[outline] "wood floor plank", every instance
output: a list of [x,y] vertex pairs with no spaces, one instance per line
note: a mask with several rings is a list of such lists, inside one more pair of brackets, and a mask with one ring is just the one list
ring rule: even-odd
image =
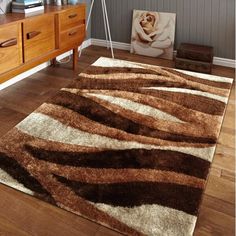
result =
[[[93,236],[120,236],[120,234],[76,215],[41,201],[0,184],[0,235],[26,235],[49,236],[76,236],[80,235]],[[235,154],[234,136],[235,130],[235,85],[230,96],[229,104],[223,124],[219,143],[217,146],[209,180],[203,199],[196,229],[195,235],[199,236],[222,235],[234,235],[234,199],[235,191],[234,186],[235,164],[234,158]],[[71,63],[67,64],[61,64],[54,67],[49,67],[1,91],[0,92],[0,136],[3,135],[50,97],[54,95],[60,88],[68,85],[72,80],[76,78],[78,73],[74,73],[71,69]],[[91,46],[83,51],[79,61],[78,68],[79,72],[86,68],[101,56],[105,56],[110,57],[110,51],[105,48],[95,46]],[[168,60],[156,59],[134,55],[122,50],[115,50],[116,58],[150,64],[170,67],[174,67],[174,62]],[[235,73],[234,69],[217,66],[213,66],[213,74],[233,78]]]
[[0,235],[3,236],[29,236],[31,235],[27,233],[22,230],[18,227],[18,228],[12,223],[8,221],[4,218],[0,217]]
[[216,176],[210,173],[210,174],[205,192],[206,194],[217,198],[223,200],[232,204],[234,204],[235,200],[235,187],[233,182],[223,178],[219,177]]
[[227,179],[228,180],[234,183],[235,181],[235,172],[233,172],[226,170],[222,170],[221,174],[221,178]]
[[5,218],[9,222],[13,223],[16,228],[22,230],[26,232],[30,235],[40,235],[44,236],[46,235],[50,236],[57,235],[78,235],[78,233],[85,236],[89,235],[94,236],[100,226],[83,218],[71,213],[36,199],[33,197],[22,193],[18,191],[2,185],[0,187],[1,196],[0,207],[0,218]]
[[219,199],[215,197],[210,196],[206,194],[204,194],[202,202],[200,209],[201,212],[201,209],[206,207],[214,210],[225,214],[226,215],[233,217],[235,217],[234,204],[232,204],[223,200]]
[[11,129],[18,123],[26,117],[26,114],[24,114],[8,108],[6,107],[0,107],[0,135],[2,132],[2,134],[6,133]]
[[210,173],[215,176],[220,177],[221,177],[222,171],[222,169],[218,167],[212,166],[211,165]]
[[109,229],[102,226],[101,226],[95,235],[96,236],[121,236],[123,235],[119,233]]
[[199,217],[194,235],[197,236],[207,235],[218,236],[231,236],[235,235],[234,224],[234,217],[232,217],[221,212],[213,210],[213,209],[207,207],[203,207],[200,212]]
[[233,148],[226,147],[222,145],[218,144],[216,150],[214,158],[212,165],[213,167],[217,167],[223,169],[224,169],[235,172],[235,156],[234,158],[235,149]]

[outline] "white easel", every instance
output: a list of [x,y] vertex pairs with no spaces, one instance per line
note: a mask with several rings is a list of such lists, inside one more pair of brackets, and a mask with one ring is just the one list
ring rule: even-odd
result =
[[[108,15],[107,13],[106,0],[101,0],[102,10],[104,25],[105,33],[107,48],[109,48],[109,44],[110,44],[110,46],[112,57],[114,60],[114,55],[112,42],[110,30]],[[86,25],[86,32],[88,28],[88,26],[90,21],[93,8],[94,2],[96,0],[92,0]],[[83,48],[81,45],[79,55],[80,57],[83,49]],[[108,42],[109,39],[109,43]]]

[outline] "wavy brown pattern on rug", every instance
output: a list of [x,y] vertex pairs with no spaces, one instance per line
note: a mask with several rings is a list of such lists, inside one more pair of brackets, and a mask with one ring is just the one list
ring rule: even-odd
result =
[[[171,172],[156,170],[148,170],[143,169],[139,170],[133,169],[123,169],[119,170],[107,169],[101,169],[79,168],[71,167],[52,164],[54,163],[43,162],[34,158],[34,157],[25,152],[23,147],[19,147],[18,150],[19,156],[15,154],[10,154],[15,158],[20,161],[23,166],[34,176],[38,179],[42,173],[45,175],[49,175],[53,173],[74,180],[86,182],[91,183],[110,183],[136,181],[152,181],[172,183],[184,185],[196,188],[203,188],[205,180],[197,178],[192,176],[186,175],[179,173]],[[25,138],[31,138],[30,136],[24,134],[20,135]],[[123,177],[126,176],[126,178]]]
[[187,80],[193,81],[196,82],[203,84],[209,85],[215,87],[226,89],[227,89],[227,90],[231,88],[231,83],[223,82],[212,81],[210,80],[201,79],[197,77],[183,73],[179,71],[174,70],[169,68],[166,68],[162,67],[162,70],[169,72],[172,74],[179,76],[181,76],[181,77],[186,79]]
[[[173,133],[181,133],[185,131],[193,136],[199,137],[201,132],[202,136],[210,137],[213,135],[209,135],[204,124],[204,128],[200,126],[207,122],[208,119],[210,119],[215,123],[214,119],[218,117],[213,117],[206,114],[201,113],[184,108],[180,106],[176,110],[176,105],[167,102],[162,99],[162,100],[151,97],[143,96],[144,100],[135,99],[132,95],[136,95],[132,93],[127,97],[136,102],[142,102],[143,104],[151,106],[158,109],[163,107],[165,105],[171,106],[178,115],[178,118],[180,118],[190,122],[185,124],[169,122],[165,120],[157,120],[149,116],[144,115],[128,110],[99,98],[92,96],[87,92],[85,92],[89,90],[83,90],[83,93],[79,90],[75,93],[80,97],[76,99],[76,96],[70,96],[70,98],[75,99],[74,103],[79,103],[79,99],[82,96],[88,99],[86,102],[87,111],[91,112],[90,103],[94,103],[101,109],[97,115],[101,117],[100,120],[102,120],[102,116],[99,114],[102,112],[104,113],[106,111],[105,115],[109,115],[114,116],[114,113],[122,117],[133,121],[139,124],[144,124],[149,127],[156,129],[161,129],[165,131],[169,131]],[[108,91],[98,91],[90,90],[91,92],[99,94],[106,94]],[[114,92],[107,95],[122,96],[118,91],[112,91]],[[194,123],[197,123],[197,129],[198,135],[195,135],[195,127]],[[196,114],[198,118],[201,118],[202,122],[196,121]],[[66,93],[62,99],[69,99]],[[152,125],[157,122],[159,124],[156,126]],[[167,110],[173,113],[169,107]],[[87,118],[93,119],[93,115]],[[86,111],[82,114],[86,116]],[[61,95],[58,99],[61,99]],[[55,103],[52,99],[52,103]],[[56,103],[56,104],[60,105],[60,103]],[[215,133],[215,130],[211,131]],[[185,135],[187,133],[182,133]]]
[[225,108],[225,103],[217,100],[215,99],[210,98],[196,95],[187,93],[176,92],[166,91],[161,91],[149,89],[148,90],[142,89],[140,89],[139,93],[148,95],[164,99],[175,103],[190,109],[206,113],[206,114],[215,115],[223,115]]
[[101,152],[107,150],[107,149],[95,147],[84,146],[75,144],[71,144],[60,142],[48,140],[36,137],[34,137],[34,139],[25,143],[24,145],[30,145],[28,146],[39,148],[45,150],[55,150],[59,152],[69,152],[82,153],[86,153]]
[[[110,110],[123,116],[124,116],[124,113],[132,113],[136,118],[132,118],[133,121],[137,122],[137,119],[141,118],[147,121],[149,119],[153,119],[154,121],[159,123],[160,129],[174,133],[187,134],[180,131],[186,129],[187,129],[188,135],[191,136],[215,137],[212,139],[216,139],[219,129],[215,130],[214,127],[219,127],[219,123],[221,116],[212,115],[203,113],[195,110],[189,109],[180,105],[170,102],[164,99],[155,98],[155,97],[147,95],[130,92],[121,91],[95,90],[79,90],[77,91],[72,89],[71,92],[74,93],[78,93],[85,97],[89,98]],[[162,118],[154,117],[150,115],[146,115],[134,110],[132,111],[133,104],[136,110],[138,105],[142,106],[142,105],[157,109],[168,114],[173,117],[183,122],[175,122],[175,120],[170,120],[166,118]],[[139,123],[144,124],[150,128],[152,124],[143,123],[146,121],[141,122],[141,119]],[[129,105],[130,109],[126,107],[126,103],[130,102],[134,103],[132,104]],[[201,128],[201,135],[194,134],[200,130]],[[207,122],[211,119],[211,123]]]
[[[162,73],[166,72],[165,76],[166,78],[170,77],[171,78],[175,81],[181,82],[181,83],[183,82],[188,84],[194,86],[194,87],[204,91],[219,95],[224,96],[228,96],[228,89],[226,89],[219,87],[214,87],[211,85],[205,84],[200,82],[200,83],[190,80],[188,80],[185,78],[176,74],[169,72],[166,70],[162,70]],[[159,71],[161,69],[158,67],[147,65],[147,68],[151,69],[155,71]],[[171,71],[174,69],[170,69]]]
[[[194,112],[187,109],[185,109],[185,114],[182,110],[184,109],[179,108],[179,111],[175,106],[175,111],[181,115],[181,119],[185,115],[186,120],[189,119],[189,121],[185,123],[170,122],[170,121],[160,119],[158,120],[155,118],[146,115],[138,114],[136,112],[122,108],[121,106],[117,105],[91,95],[87,93],[86,95],[84,92],[83,96],[87,97],[103,106],[104,107],[126,118],[131,119],[135,122],[146,126],[155,129],[160,129],[163,131],[187,136],[200,137],[211,138],[209,139],[215,140],[219,131],[220,126],[219,125],[219,117],[210,117],[203,113],[199,115],[198,119],[196,119],[197,115],[195,111]],[[149,97],[149,104],[151,103],[153,98]],[[157,103],[154,99],[154,105]],[[211,120],[211,123],[209,124],[208,120]],[[194,114],[195,112],[195,121],[194,118]],[[211,129],[212,126],[215,129]]]
[[140,68],[124,67],[105,67],[93,66],[89,66],[84,72],[84,73],[89,74],[106,74],[123,73],[133,73],[144,74],[161,75],[165,75],[165,73],[163,73],[161,69],[159,72],[144,68]]
[[125,79],[127,80],[112,78],[114,79],[98,79],[94,78],[92,79],[88,77],[89,78],[86,78],[80,75],[78,80],[76,80],[71,84],[67,86],[68,88],[87,89],[99,89],[120,90],[130,90],[132,91],[138,88],[143,87],[170,87],[183,88],[195,90],[204,91],[205,90],[197,89],[193,86],[188,85],[185,83],[171,82],[163,80],[163,81],[144,79],[139,78],[137,79]]
[[[179,137],[178,142],[173,142],[169,140],[161,139],[154,138],[145,136],[137,135],[130,134],[121,130],[108,127],[101,124],[97,122],[94,122],[81,115],[66,108],[56,105],[48,104],[44,104],[36,111],[46,115],[51,117],[51,118],[55,119],[65,125],[87,132],[91,134],[95,134],[124,141],[134,141],[145,144],[149,144],[163,146],[184,146],[189,147],[187,146],[194,147],[206,147],[215,143],[213,139],[203,139],[208,142],[200,143],[201,138],[192,138],[195,140],[199,140],[199,142],[189,143],[189,139],[187,142],[183,142]],[[65,122],[64,117],[67,116],[67,120]]]
[[[60,122],[63,124],[79,130],[87,132],[90,134],[95,134],[111,138],[112,139],[120,140],[125,141],[135,141],[141,143],[151,144],[156,145],[172,145],[174,144],[169,141],[168,141],[157,139],[150,138],[145,136],[137,135],[130,134],[121,130],[108,127],[97,122],[91,121],[91,120],[86,118],[86,117],[79,114],[61,106],[49,104],[44,104],[36,111],[42,114],[44,114]],[[66,121],[65,122],[64,117],[66,116],[68,117]]]
[[[180,92],[165,91],[150,89],[146,89],[146,87],[135,88],[123,88],[122,90],[120,86],[119,88],[114,90],[138,93],[147,95],[167,100],[172,103],[175,103],[184,107],[194,110],[206,113],[206,114],[217,115],[222,115],[224,111],[225,105],[225,103],[212,98],[191,94],[187,92],[186,93]],[[99,90],[112,90],[114,89],[105,88],[105,85],[104,87],[99,89],[95,89],[94,91]],[[91,90],[92,88],[88,89]]]
[[100,210],[90,203],[78,195],[74,193],[74,191],[69,187],[56,180],[56,178],[50,175],[48,178],[42,177],[42,182],[47,186],[49,190],[55,198],[58,206],[64,209],[72,212],[79,215],[84,216],[105,226],[108,226],[112,228],[117,230],[122,233],[134,236],[145,236],[141,232],[137,231],[133,228],[130,227],[118,220],[104,212]]
[[[200,111],[208,114],[217,115],[222,115],[225,107],[224,103],[213,99],[201,96],[199,96],[187,93],[182,93],[161,91],[147,90],[141,88],[143,87],[149,87],[148,85],[136,84],[139,81],[132,81],[135,85],[131,87],[130,85],[127,85],[127,82],[117,83],[117,86],[113,84],[109,84],[107,80],[105,84],[104,81],[98,81],[93,85],[92,86],[90,82],[88,87],[87,83],[83,87],[83,78],[81,82],[80,80],[82,86],[76,86],[78,90],[79,89],[94,89],[101,90],[99,89],[106,90],[116,90],[133,92],[150,95],[156,97],[162,98],[172,102],[194,110]],[[150,85],[150,87],[154,87],[154,86],[158,87],[155,85]],[[185,88],[184,86],[180,86],[178,87]],[[198,103],[196,105],[196,101],[197,99]],[[71,88],[74,86],[70,86]],[[169,86],[167,87],[171,87],[173,86]],[[213,104],[216,103],[217,105]]]
[[[116,205],[131,205],[153,202],[165,206],[168,214],[172,209],[179,209],[193,215],[197,215],[205,180],[207,174],[208,162],[195,160],[193,156],[184,154],[178,156],[177,152],[154,150],[152,154],[145,152],[141,154],[129,150],[127,156],[122,152],[111,150],[106,150],[66,144],[39,139],[23,133],[14,127],[0,142],[0,152],[5,153],[8,157],[12,158],[34,178],[36,179],[55,201],[57,205],[65,209],[130,235],[140,235],[142,234],[124,224],[117,219],[109,216],[112,212],[105,213],[89,201],[105,203]],[[170,122],[152,119],[146,115],[140,115],[134,112],[123,109],[100,100],[94,100],[94,104],[99,104],[101,108],[116,114],[120,117],[118,124],[126,119],[154,130],[160,129],[166,132],[176,134],[176,129],[180,134],[202,138],[217,138],[222,120],[222,116],[215,117],[195,111],[192,106],[190,110],[172,101],[163,103],[163,109],[172,103],[171,112],[175,109],[175,118],[179,114],[187,115],[187,121],[181,129]],[[107,85],[102,74],[99,80],[82,78],[74,83],[75,86],[85,86],[86,90],[91,86],[109,86],[113,94],[118,93],[114,90],[123,90],[141,93],[137,90],[145,84],[152,88],[151,78],[159,86],[168,86],[175,84],[180,88],[191,87],[196,90],[203,91],[207,90],[228,95],[227,89],[223,89],[191,81],[166,71],[162,70],[160,77],[150,74],[150,80],[148,74],[122,73],[113,74],[109,77],[120,78],[123,74],[124,78],[141,77],[134,80],[119,81],[111,79]],[[71,110],[67,115],[64,111],[58,114],[49,113],[60,119],[62,127],[77,125],[78,114]],[[64,163],[57,163],[60,158],[66,161],[65,156],[71,160],[77,158],[84,166],[80,166]],[[157,99],[153,96],[145,95],[149,99],[144,101],[154,107],[158,105],[159,101],[165,101],[165,99]],[[34,125],[37,120],[32,117],[43,118],[52,122],[51,116],[46,117],[38,113],[30,118],[28,125]],[[49,137],[47,126],[38,128],[45,134],[41,137]],[[24,131],[35,133],[32,129],[28,129],[26,120],[22,126]],[[100,167],[90,167],[95,160],[96,153]],[[137,164],[137,168],[125,167],[127,158],[132,165]],[[176,215],[172,225],[178,224],[177,220],[180,212],[174,211]],[[148,66],[144,67],[159,73],[161,69]],[[86,101],[80,108],[87,114]],[[194,228],[194,220],[186,226]],[[212,149],[203,149],[210,156]],[[102,117],[100,113],[97,123],[102,123]],[[88,91],[84,92],[82,97],[92,91],[93,87]],[[98,153],[102,153],[100,162]],[[133,92],[131,100],[136,96]],[[116,168],[108,168],[114,164]],[[79,158],[73,155],[79,153]],[[168,168],[171,170],[164,170],[160,168]],[[216,104],[209,103],[209,107]],[[189,150],[196,151],[196,149],[189,148]],[[45,108],[46,104],[38,110]],[[168,148],[173,148],[172,143]],[[115,163],[110,161],[115,158]],[[152,164],[155,168],[149,168]],[[87,137],[92,134],[86,133]],[[58,153],[63,156],[58,157]],[[151,155],[147,159],[146,155]],[[154,153],[158,154],[157,158]],[[53,157],[53,161],[49,159]],[[128,84],[123,83],[128,81]]]
[[149,68],[150,67],[144,68],[139,68],[119,67],[107,67],[91,66],[84,71],[84,73],[89,74],[103,74],[128,73],[148,74],[155,75],[170,77],[171,75],[164,72],[166,71],[171,73],[172,74],[180,76],[185,79],[203,84],[209,85],[215,87],[221,88],[230,89],[231,85],[230,83],[224,82],[211,81],[209,80],[200,79],[197,77],[186,74],[169,68],[161,67],[160,67],[158,71],[155,71]]
[[[199,119],[203,120],[204,121],[206,119],[210,119],[215,121],[220,116],[214,116],[210,114],[206,114],[190,109],[184,107],[175,103],[157,97],[149,96],[146,94],[137,93],[133,92],[122,91],[118,91],[112,90],[114,91],[104,90],[78,90],[78,91],[82,96],[91,94],[95,94],[111,96],[115,98],[119,98],[126,99],[126,100],[142,104],[158,109],[171,115],[183,121],[188,122],[197,123]],[[198,100],[194,101],[198,104]]]
[[[105,74],[88,74],[85,72],[83,72],[79,75],[86,78],[95,79],[101,79],[99,80],[108,79],[117,79],[125,81],[131,79],[141,79],[150,80],[170,82],[176,82],[174,79],[168,76],[163,75],[147,74],[129,73],[123,73]],[[168,74],[167,71],[166,74]],[[183,82],[182,80],[181,83]]]
[[[45,165],[44,163],[40,162],[28,155],[24,155],[23,151],[21,147],[19,147],[17,151],[18,151],[19,155],[13,157],[16,158],[27,168],[31,168],[27,170],[30,171],[30,174],[36,177],[41,183],[47,181],[48,175],[51,173],[65,174],[67,176],[71,176],[71,173],[75,173],[73,172],[76,171],[75,174],[77,175],[73,176],[76,178],[79,177],[78,173],[79,173],[83,174],[81,176],[83,180],[84,177],[82,176],[87,174],[83,173],[83,169],[79,172],[73,168],[72,169],[65,167],[61,167],[59,166],[57,167],[53,165]],[[20,138],[25,140],[29,139],[33,138],[27,135],[23,134],[22,134],[16,130],[15,129],[14,138]],[[186,181],[197,181],[197,179],[195,180],[194,179],[190,180],[185,179],[186,177],[181,181],[184,181],[184,183],[189,184]],[[190,185],[194,184],[194,187],[195,186],[194,182],[189,182]],[[111,175],[109,173],[109,176],[114,176],[116,177],[117,176],[113,174]],[[160,177],[165,181],[166,177]],[[123,172],[120,176],[124,177],[124,173]],[[178,180],[178,178],[171,178],[174,180]],[[98,174],[94,176],[105,176],[103,175],[98,175]],[[44,187],[48,188],[48,186],[44,184]],[[92,177],[91,172],[88,176]],[[172,177],[171,176],[170,173],[168,176]],[[47,175],[46,180],[45,179],[45,175],[46,177]],[[30,163],[30,166],[27,164]],[[147,177],[150,175],[146,175]],[[54,194],[53,197],[55,198]],[[87,171],[86,168],[85,171]],[[43,175],[43,180],[42,178]],[[167,180],[170,181],[172,180]]]
[[[45,167],[48,169],[48,171],[52,171],[53,170],[56,171],[55,167],[52,166],[52,170],[49,169],[48,168],[51,166],[46,167],[46,166],[41,169],[39,168],[41,165],[41,163],[37,161],[28,155],[26,155],[22,156],[22,151],[20,148],[18,151],[19,155],[20,154],[19,156],[15,156],[15,158],[18,158],[24,162],[20,162],[24,165],[27,163],[31,162],[31,164],[30,169],[28,169],[32,175],[36,176],[37,178],[46,189],[50,188],[51,190],[51,187],[46,184],[49,180],[48,181],[49,176],[46,175],[50,174],[48,173],[43,171]],[[11,140],[13,137],[13,141],[15,139],[26,140],[30,138],[31,139],[28,135],[22,134],[16,131],[14,132],[16,133],[12,134]],[[62,172],[65,173],[65,171],[66,170],[62,169]],[[70,174],[72,172],[68,170],[68,174]],[[58,196],[53,195],[53,198],[58,197]],[[68,194],[67,196],[67,200],[69,198]],[[192,189],[191,187],[188,188]],[[125,174],[121,175],[124,176],[124,175]],[[45,176],[47,176],[46,179]],[[62,193],[61,191],[60,194]],[[191,190],[190,192],[192,192]]]
[[87,200],[96,203],[102,203],[111,205],[115,206],[130,207],[139,206],[145,204],[159,204],[163,206],[169,207],[189,213],[187,214],[197,215],[202,193],[202,189],[183,186],[184,185],[179,185],[163,183],[143,182],[139,182],[108,184],[88,184],[75,181],[69,180],[63,177],[57,176],[55,177],[62,183],[68,186],[77,194]]
[[169,171],[153,170],[145,169],[104,169],[84,168],[76,167],[78,168],[56,165],[50,164],[45,168],[49,168],[51,173],[75,181],[91,184],[113,184],[120,183],[139,182],[168,183],[174,184],[181,185],[188,187],[203,189],[205,184],[205,180],[191,176],[180,173],[173,172]]
[[[167,76],[157,76],[153,75],[135,74],[112,74],[108,75],[104,74],[100,75],[94,75],[83,73],[79,75],[86,78],[94,79],[98,79],[102,80],[107,79],[117,79],[122,80],[125,84],[126,80],[133,79],[137,80],[140,79],[145,79],[157,81],[160,83],[172,83],[173,85],[172,87],[180,87],[177,84],[181,85],[184,89],[186,86],[190,86],[193,89],[208,92],[217,95],[223,96],[227,96],[228,94],[228,90],[200,83],[195,82],[193,81],[187,80],[179,76],[166,72]],[[171,75],[170,78],[168,75]],[[174,86],[175,83],[176,85],[177,86]]]
[[[176,129],[169,132],[158,129],[158,127],[162,128],[160,124],[156,127],[148,127],[147,125],[153,126],[153,119],[150,118],[150,122],[146,124],[142,122],[146,121],[143,119],[139,122],[135,122],[131,116],[128,115],[133,112],[127,111],[129,114],[126,116],[124,116],[120,108],[118,109],[107,109],[110,107],[104,107],[103,101],[101,104],[100,99],[97,103],[94,98],[90,99],[85,97],[64,91],[60,91],[60,95],[53,98],[49,102],[53,104],[59,105],[72,110],[88,118],[89,119],[110,127],[122,130],[129,133],[151,137],[164,139],[164,140],[188,142],[192,143],[196,142],[203,143],[215,143],[215,138],[208,137],[204,137],[205,127],[203,131],[202,138],[199,134],[196,138],[192,132],[187,132],[192,135],[179,134]],[[182,125],[178,132],[181,132],[189,127],[186,125]],[[134,115],[137,117],[142,119],[142,115],[136,114]],[[120,112],[118,114],[113,112],[112,110]],[[110,103],[108,106],[112,106]],[[169,124],[167,129],[169,129]],[[199,133],[199,126],[198,131]]]
[[0,152],[0,168],[3,170],[8,174],[14,179],[25,186],[27,188],[34,192],[34,195],[39,198],[47,201],[51,203],[51,204],[55,204],[55,201],[38,181],[37,179],[30,175],[30,173],[15,160],[13,158],[9,157],[4,153]]
[[[221,96],[226,96],[228,95],[228,91],[224,89],[213,87],[209,85],[199,84],[200,83],[185,80],[175,75],[178,78],[171,79],[167,79],[167,77],[165,77],[159,78],[157,75],[157,78],[148,78],[148,75],[143,76],[144,78],[141,77],[141,75],[129,76],[129,78],[127,74],[125,79],[123,74],[117,75],[119,74],[116,74],[107,76],[103,75],[95,76],[97,75],[88,75],[84,73],[80,74],[80,81],[85,80],[85,79],[90,80],[102,82],[111,80],[114,84],[113,88],[119,89],[119,83],[122,89],[124,86],[125,88],[133,86],[134,88],[143,87],[149,87],[153,86],[158,87],[171,87],[182,88],[201,91],[210,93]],[[76,87],[75,83],[72,85],[68,87]],[[124,83],[127,85],[122,85],[122,83]]]
[[210,162],[194,156],[175,151],[155,150],[138,149],[124,150],[110,150],[91,153],[83,152],[85,153],[77,152],[69,152],[53,150],[46,150],[29,144],[25,144],[25,149],[33,156],[38,159],[47,161],[62,165],[72,166],[77,167],[100,168],[106,168],[121,169],[125,168],[142,169],[155,169],[169,171],[173,171],[179,173],[183,173],[187,175],[194,176],[200,178],[206,179],[210,165]]
[[[77,195],[75,195],[71,189],[65,186],[54,178],[53,177],[51,171],[58,168],[54,164],[50,165],[50,163],[45,163],[34,158],[24,151],[24,143],[33,141],[34,137],[20,132],[17,128],[14,128],[9,132],[2,139],[0,143],[0,148],[6,152],[20,164],[24,168],[48,191],[55,201],[57,205],[67,210],[69,210],[77,214],[85,216],[102,224],[109,225],[114,228],[121,232],[133,235],[142,235],[142,234],[124,224],[100,210],[95,207]],[[15,146],[9,145],[3,145],[11,142],[20,144]],[[48,201],[49,197],[42,199]]]

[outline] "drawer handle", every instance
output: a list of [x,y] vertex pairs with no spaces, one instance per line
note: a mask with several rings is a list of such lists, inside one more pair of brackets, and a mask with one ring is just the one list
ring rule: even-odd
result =
[[35,37],[41,33],[40,31],[33,31],[28,33],[27,34],[27,39],[31,39]]
[[72,36],[77,34],[77,31],[73,31],[71,32],[67,35]]
[[77,15],[77,13],[75,13],[68,16],[71,20],[71,18],[75,18]]
[[17,39],[16,38],[12,38],[12,39],[7,40],[1,43],[0,42],[0,47],[3,48],[12,46],[17,45]]

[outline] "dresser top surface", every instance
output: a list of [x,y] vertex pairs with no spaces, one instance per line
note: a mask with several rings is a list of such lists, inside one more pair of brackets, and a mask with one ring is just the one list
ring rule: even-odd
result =
[[44,12],[43,12],[39,14],[26,16],[25,14],[19,13],[9,13],[2,15],[0,15],[0,27],[3,25],[13,23],[19,21],[23,21],[32,17],[36,17],[41,15],[44,14],[54,14],[60,12],[66,11],[66,10],[75,8],[84,7],[87,5],[85,4],[81,4],[83,3],[75,5],[57,6],[45,6]]

